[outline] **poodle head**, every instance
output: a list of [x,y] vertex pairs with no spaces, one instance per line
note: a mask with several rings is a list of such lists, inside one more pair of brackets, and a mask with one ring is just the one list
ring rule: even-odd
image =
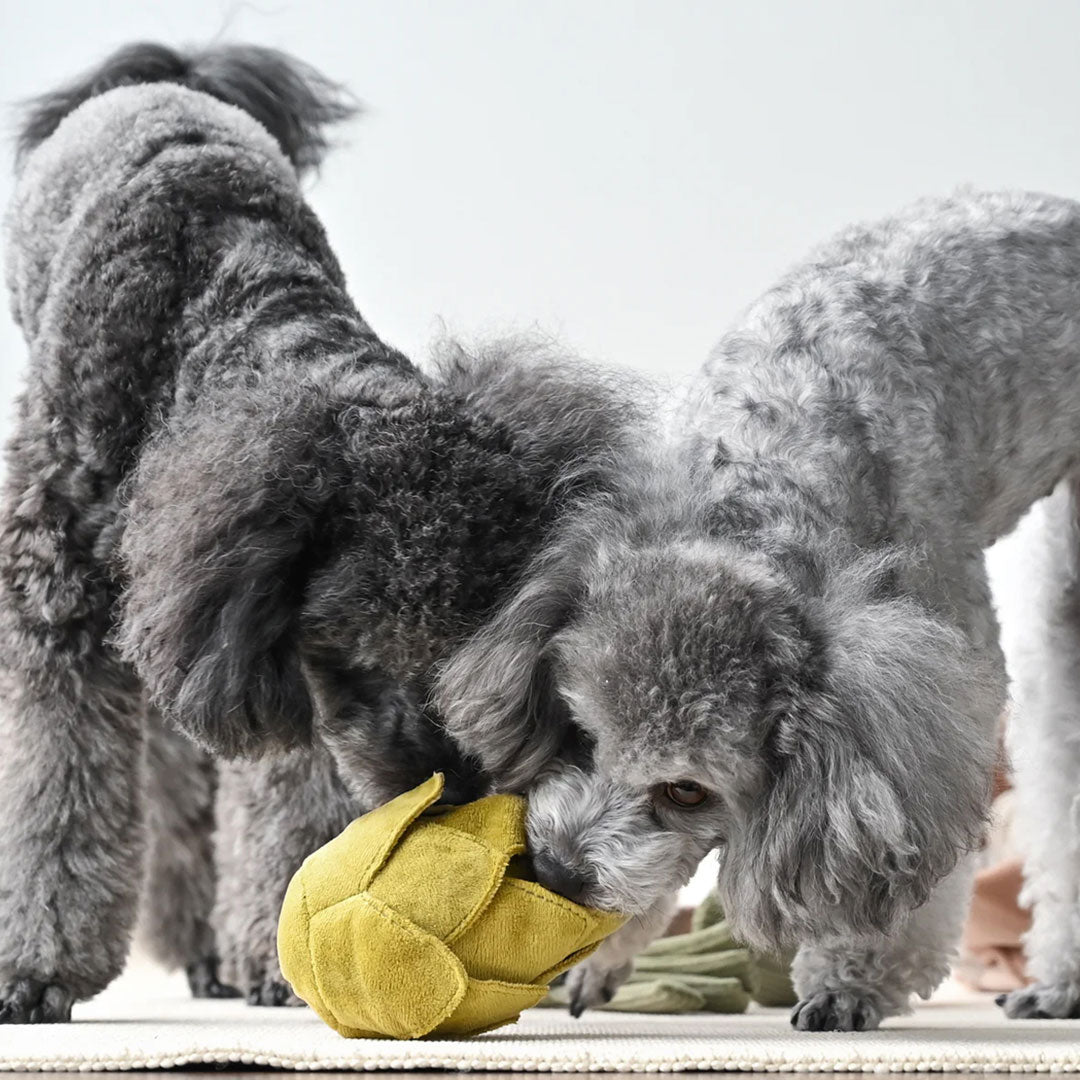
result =
[[329,745],[347,783],[368,805],[383,801],[441,770],[447,773],[447,795],[459,801],[486,790],[482,771],[437,722],[427,702],[431,668],[491,613],[539,547],[564,506],[603,488],[636,412],[622,380],[569,360],[548,346],[520,340],[492,344],[475,357],[448,345],[432,378],[411,369],[401,357],[361,366],[351,357],[321,366],[298,366],[273,379],[216,388],[175,419],[144,451],[130,486],[121,552],[127,581],[118,641],[162,713],[205,746],[225,756],[251,756],[317,739]]
[[981,834],[993,748],[993,678],[987,678],[962,636],[909,599],[881,593],[888,576],[877,560],[836,572],[821,595],[806,596],[760,554],[708,540],[613,546],[589,542],[586,529],[562,560],[538,565],[514,602],[444,670],[439,700],[452,732],[501,785],[528,793],[530,842],[540,879],[582,903],[638,914],[684,884],[707,852],[719,852],[721,894],[742,938],[763,947],[885,929],[920,902]]

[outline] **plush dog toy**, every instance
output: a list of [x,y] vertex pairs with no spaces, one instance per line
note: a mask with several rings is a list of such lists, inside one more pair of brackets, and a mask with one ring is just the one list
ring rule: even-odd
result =
[[625,916],[583,908],[531,881],[525,854],[525,802],[516,796],[494,795],[464,806],[428,813],[443,792],[443,777],[438,775],[352,823],[342,834],[307,858],[289,885],[280,915],[278,945],[282,972],[297,994],[329,1025],[346,1037],[415,1038],[429,1034],[470,1035],[509,1023],[543,998],[552,979],[593,952],[603,939],[625,921]]

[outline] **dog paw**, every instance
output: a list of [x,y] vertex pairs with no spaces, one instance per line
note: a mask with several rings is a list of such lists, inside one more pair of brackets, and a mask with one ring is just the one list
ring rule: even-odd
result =
[[882,1019],[880,1010],[867,998],[848,991],[829,991],[817,993],[799,1002],[791,1013],[791,1024],[797,1031],[861,1031],[876,1028]]
[[249,984],[246,1000],[248,1005],[266,1007],[299,1006],[304,1004],[292,991],[288,984],[279,978],[265,977]]
[[575,1018],[579,1017],[589,1008],[607,1004],[611,1001],[616,992],[632,971],[632,963],[626,963],[615,968],[610,968],[587,961],[570,970],[565,980],[569,998],[569,1011]]
[[192,997],[196,999],[227,999],[241,996],[238,989],[222,981],[220,977],[218,957],[208,956],[187,966],[185,972]]
[[1040,983],[1032,985],[998,996],[995,1000],[1009,1018],[1024,1019],[1080,1019],[1080,987],[1070,983],[1049,985]]
[[27,977],[13,979],[0,990],[0,1023],[17,1024],[58,1023],[70,1021],[74,994],[60,983],[43,981]]

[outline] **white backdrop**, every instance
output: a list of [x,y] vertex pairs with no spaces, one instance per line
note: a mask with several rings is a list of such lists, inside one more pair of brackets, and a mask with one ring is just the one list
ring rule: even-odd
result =
[[[444,0],[264,0],[252,4],[212,0],[0,0],[0,102],[9,103],[48,88],[135,37],[198,43],[217,35],[286,47],[349,85],[370,108],[365,119],[347,131],[311,191],[367,318],[382,336],[418,358],[441,324],[466,335],[539,325],[591,357],[676,378],[692,371],[737,311],[805,249],[848,221],[886,212],[918,196],[946,191],[961,183],[1034,188],[1080,197],[1080,4],[1074,0],[741,0]],[[23,360],[22,341],[6,314],[0,324],[1,437]],[[1009,589],[1008,559],[996,555],[998,588]],[[8,201],[10,168],[0,170],[0,201]]]
[[[441,320],[464,334],[541,324],[591,357],[665,374],[691,372],[737,311],[806,248],[847,221],[884,213],[919,195],[946,191],[960,183],[1022,186],[1080,196],[1080,4],[1072,0],[823,0],[787,3],[776,0],[442,0],[261,0],[252,4],[216,0],[0,0],[0,103],[10,103],[54,85],[118,45],[136,38],[201,42],[218,35],[284,46],[347,83],[370,108],[367,117],[347,131],[311,192],[349,275],[357,303],[379,333],[412,354],[421,354]],[[6,315],[3,322],[0,397],[10,399],[24,350]],[[0,201],[7,202],[10,168],[0,168]]]

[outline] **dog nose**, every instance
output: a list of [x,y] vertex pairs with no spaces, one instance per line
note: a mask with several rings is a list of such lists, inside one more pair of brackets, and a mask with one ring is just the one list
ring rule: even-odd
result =
[[533,857],[533,866],[538,882],[546,888],[574,902],[580,902],[589,887],[593,883],[591,878],[580,871],[567,866],[545,851],[541,851]]

